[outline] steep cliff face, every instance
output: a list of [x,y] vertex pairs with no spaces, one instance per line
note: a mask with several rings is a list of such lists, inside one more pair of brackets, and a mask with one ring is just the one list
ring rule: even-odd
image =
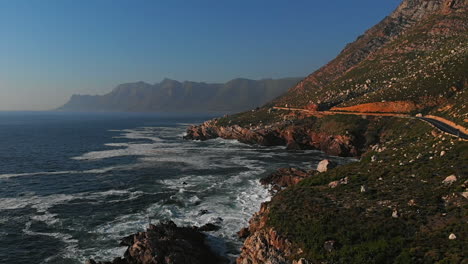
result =
[[254,215],[249,222],[249,232],[251,235],[246,238],[240,255],[236,261],[237,264],[250,264],[281,263],[285,263],[289,262],[288,257],[293,254],[300,253],[301,249],[293,249],[291,242],[281,237],[273,228],[267,227],[266,223],[269,210],[268,203],[263,203],[259,212]]

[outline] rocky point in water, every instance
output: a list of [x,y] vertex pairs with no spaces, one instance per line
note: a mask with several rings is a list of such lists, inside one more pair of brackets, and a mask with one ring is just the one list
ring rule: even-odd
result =
[[199,228],[197,227],[178,227],[172,220],[154,225],[150,224],[146,232],[141,232],[126,237],[122,239],[120,245],[128,247],[123,256],[116,258],[112,261],[102,261],[88,260],[86,264],[218,264],[227,263],[227,260],[219,256],[213,252],[206,242],[206,235],[200,231],[216,229],[214,225]]

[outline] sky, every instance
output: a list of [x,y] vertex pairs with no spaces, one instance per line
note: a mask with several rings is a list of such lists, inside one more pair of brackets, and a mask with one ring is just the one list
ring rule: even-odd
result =
[[328,1],[318,0],[169,0],[0,0],[0,110],[49,110],[64,104],[72,94],[105,94],[121,83],[140,81],[155,83],[167,78],[183,81],[225,82],[238,77],[256,79],[306,76],[335,57],[346,44],[353,41],[367,29],[380,21],[398,6],[400,0],[332,0]]

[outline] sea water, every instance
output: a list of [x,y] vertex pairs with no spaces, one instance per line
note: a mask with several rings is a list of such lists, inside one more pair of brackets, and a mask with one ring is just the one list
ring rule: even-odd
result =
[[[289,151],[282,147],[266,147],[242,144],[234,140],[187,141],[182,138],[188,125],[202,122],[214,116],[197,116],[158,114],[26,112],[0,112],[0,263],[84,263],[87,259],[108,260],[124,255],[125,247],[119,247],[119,241],[122,237],[144,230],[151,223],[169,219],[180,225],[200,225],[214,223],[223,227],[218,231],[208,233],[211,246],[220,253],[232,258],[237,255],[242,244],[237,238],[236,232],[247,225],[249,219],[259,208],[260,204],[270,198],[269,191],[259,184],[259,179],[281,167],[313,168],[326,155],[317,151]],[[342,164],[345,159],[328,157]]]

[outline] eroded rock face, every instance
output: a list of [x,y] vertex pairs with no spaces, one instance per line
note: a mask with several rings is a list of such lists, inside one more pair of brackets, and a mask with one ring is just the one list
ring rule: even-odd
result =
[[226,263],[226,261],[212,252],[205,242],[205,234],[201,233],[196,227],[178,227],[171,221],[166,222],[162,222],[157,225],[150,225],[146,232],[140,232],[122,239],[121,245],[128,247],[123,258],[117,258],[110,262],[97,262],[91,259],[86,263],[93,264],[209,264]]
[[288,146],[289,149],[312,149],[321,150],[330,155],[343,156],[357,156],[361,153],[362,143],[351,135],[332,135],[322,132],[317,132],[309,130],[307,125],[291,125],[286,122],[267,126],[260,126],[254,129],[241,127],[237,125],[229,126],[219,126],[216,120],[211,120],[197,126],[192,126],[187,129],[187,133],[184,139],[193,140],[205,140],[217,138],[231,139],[235,139],[242,143],[251,144],[256,144],[266,146],[277,146],[281,145]]
[[289,186],[294,185],[298,183],[302,180],[315,174],[317,171],[306,171],[301,169],[295,168],[281,168],[276,171],[259,180],[262,185],[270,185],[273,192],[278,191]]
[[249,235],[244,242],[240,256],[236,259],[237,264],[263,264],[267,263],[282,264],[291,263],[288,257],[297,252],[296,251],[301,249],[293,249],[291,242],[283,238],[272,228],[266,228],[266,224],[267,216],[269,212],[268,203],[263,203],[259,212],[256,213],[251,219],[249,223]]

